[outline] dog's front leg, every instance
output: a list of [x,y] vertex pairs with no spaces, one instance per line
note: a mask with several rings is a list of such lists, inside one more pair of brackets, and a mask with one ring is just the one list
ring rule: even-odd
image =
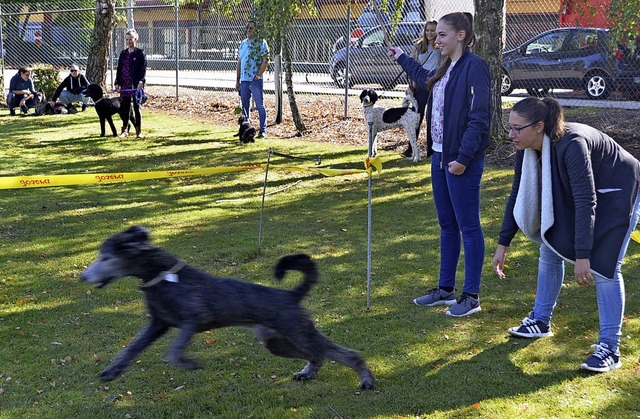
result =
[[183,357],[184,350],[195,333],[195,326],[192,324],[184,324],[180,326],[180,332],[173,344],[168,354],[167,359],[168,362],[177,366],[178,367],[186,369],[194,369],[201,368],[201,366],[197,361]]
[[100,136],[103,137],[105,136],[105,126],[106,118],[101,115],[99,116],[101,132]]
[[406,130],[406,131],[410,144],[412,151],[412,162],[416,163],[420,161],[420,153],[419,149],[417,136],[416,131],[410,128]]
[[100,374],[100,378],[104,381],[110,381],[119,376],[130,363],[137,356],[152,343],[164,334],[168,329],[168,325],[160,321],[153,320],[150,324],[145,327],[125,349],[121,351],[111,365]]

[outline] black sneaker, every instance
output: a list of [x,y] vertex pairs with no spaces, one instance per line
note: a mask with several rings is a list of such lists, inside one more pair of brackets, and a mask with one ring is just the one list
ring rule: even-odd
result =
[[81,111],[84,112],[86,109],[87,106],[84,102],[81,107]]
[[16,115],[15,110],[16,109],[10,109],[10,114],[11,116],[15,116]]
[[266,138],[266,133],[262,132],[260,132],[255,138],[263,139]]
[[518,327],[513,327],[508,329],[508,333],[514,336],[526,338],[532,338],[547,337],[554,336],[550,329],[550,325],[541,321],[534,319],[534,314],[532,311],[529,315],[522,320],[522,324]]
[[581,364],[581,367],[590,371],[599,372],[605,372],[622,367],[621,366],[619,349],[615,353],[609,349],[608,345],[604,343],[600,343],[590,346],[595,349],[595,352]]

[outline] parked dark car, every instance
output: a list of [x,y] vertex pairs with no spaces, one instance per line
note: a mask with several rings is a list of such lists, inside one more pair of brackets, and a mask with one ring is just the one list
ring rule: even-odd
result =
[[[397,84],[406,82],[406,77],[396,77],[402,72],[402,68],[393,60],[387,56],[387,46],[384,39],[384,34],[381,26],[377,26],[364,33],[349,49],[349,87],[358,84],[379,84],[386,89],[393,89]],[[390,36],[392,44],[401,48],[406,52],[410,52],[416,39],[420,37],[423,31],[425,22],[405,22],[398,25],[397,29],[393,31],[391,26],[386,24],[385,29]],[[345,87],[347,59],[347,48],[345,47],[335,52],[331,58],[329,65],[329,73],[339,87]]]
[[609,30],[600,28],[562,28],[544,32],[512,50],[503,53],[503,69],[501,93],[507,95],[517,88],[526,89],[530,95],[545,95],[552,89],[583,89],[589,99],[606,99],[614,89],[621,90],[630,97],[636,97],[640,88],[640,70],[635,66],[626,65],[626,61],[616,58],[609,37]]

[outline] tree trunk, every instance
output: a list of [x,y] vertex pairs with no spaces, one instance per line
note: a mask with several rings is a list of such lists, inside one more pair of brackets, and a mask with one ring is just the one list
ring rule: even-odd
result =
[[112,38],[112,30],[115,25],[115,0],[97,0],[94,27],[93,33],[91,39],[87,62],[86,76],[90,82],[100,84],[103,89],[106,90],[106,80],[109,58],[109,48]]
[[502,102],[501,98],[502,68],[502,52],[504,44],[505,10],[505,4],[506,0],[474,0],[475,11],[474,26],[474,31],[476,34],[476,44],[474,47],[474,51],[485,59],[489,66],[491,77],[491,89],[492,93],[491,100],[492,121],[491,122],[491,138],[495,140],[500,140],[504,139],[506,135],[502,123]]
[[287,88],[288,98],[293,120],[296,128],[297,134],[299,136],[303,135],[307,130],[301,117],[295,98],[292,79],[292,65],[288,42],[288,36],[286,36],[282,44],[283,62],[285,69],[285,81]]

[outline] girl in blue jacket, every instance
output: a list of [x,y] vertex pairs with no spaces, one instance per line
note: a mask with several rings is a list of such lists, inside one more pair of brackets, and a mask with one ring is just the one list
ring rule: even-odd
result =
[[[433,155],[431,170],[432,185],[441,233],[440,238],[440,274],[438,287],[429,290],[426,295],[413,300],[414,304],[430,306],[451,305],[445,314],[456,317],[468,316],[481,310],[479,296],[481,275],[485,253],[484,237],[480,222],[480,186],[484,167],[485,151],[490,141],[490,75],[486,62],[468,49],[475,40],[472,25],[472,15],[465,13],[452,13],[444,16],[438,21],[436,42],[443,58],[442,64],[434,71],[429,72],[396,47],[390,47],[388,55],[395,58],[413,81],[419,85],[425,85],[429,91],[427,122],[427,155]],[[461,241],[464,245],[465,265],[465,281],[461,295],[455,299],[456,272],[461,248]]]

